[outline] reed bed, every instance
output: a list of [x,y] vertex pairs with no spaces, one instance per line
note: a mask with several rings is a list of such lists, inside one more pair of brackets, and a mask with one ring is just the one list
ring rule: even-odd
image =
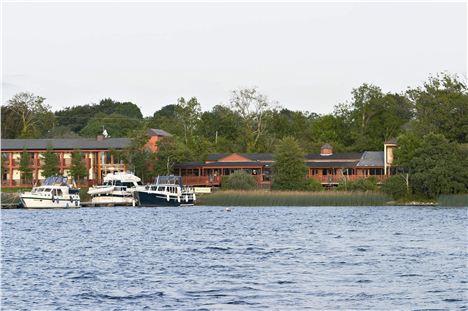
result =
[[367,206],[386,205],[392,199],[384,194],[376,192],[340,192],[336,191],[324,192],[277,191],[219,191],[212,194],[200,196],[197,204],[201,205],[222,206]]
[[438,205],[440,206],[455,207],[468,207],[468,194],[459,194],[455,195],[441,195],[438,199]]

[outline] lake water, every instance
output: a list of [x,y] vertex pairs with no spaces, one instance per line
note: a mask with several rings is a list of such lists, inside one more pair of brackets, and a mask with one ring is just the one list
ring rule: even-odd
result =
[[234,208],[230,213],[219,207],[166,208],[88,208],[64,210],[2,210],[2,255],[1,302],[4,310],[68,310],[85,309],[89,310],[214,309],[244,310],[249,309],[424,309],[466,309],[468,288],[467,249],[468,208],[396,207],[294,207]]

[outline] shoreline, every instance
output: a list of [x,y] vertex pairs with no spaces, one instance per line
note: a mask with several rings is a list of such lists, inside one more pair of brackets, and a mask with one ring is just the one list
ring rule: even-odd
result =
[[[281,206],[300,207],[327,206],[416,206],[423,206],[434,207],[438,206],[457,207],[468,207],[468,194],[445,196],[441,196],[440,200],[420,200],[398,201],[394,200],[390,197],[380,192],[362,192],[328,191],[313,192],[299,191],[260,191],[262,190],[248,191],[219,190],[209,194],[199,194],[196,206],[250,207],[262,206],[267,207]],[[22,209],[19,206],[19,192],[1,192],[1,209]],[[109,206],[94,206],[97,207],[111,207]]]

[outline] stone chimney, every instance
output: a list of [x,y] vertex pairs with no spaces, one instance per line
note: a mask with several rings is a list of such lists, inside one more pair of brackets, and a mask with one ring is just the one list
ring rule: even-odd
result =
[[333,147],[329,144],[324,144],[321,148],[320,156],[321,155],[322,156],[329,156],[333,154]]
[[103,134],[99,134],[96,136],[96,140],[99,141],[103,141],[105,138]]

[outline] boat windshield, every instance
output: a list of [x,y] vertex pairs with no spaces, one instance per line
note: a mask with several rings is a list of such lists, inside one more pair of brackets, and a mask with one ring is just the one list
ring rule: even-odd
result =
[[176,176],[170,175],[172,176],[159,176],[155,178],[155,184],[164,184],[181,185],[182,187],[182,177],[180,176]]
[[68,177],[62,176],[52,176],[47,178],[46,178],[44,182],[43,181],[43,185],[45,185],[49,186],[55,184],[67,184]]

